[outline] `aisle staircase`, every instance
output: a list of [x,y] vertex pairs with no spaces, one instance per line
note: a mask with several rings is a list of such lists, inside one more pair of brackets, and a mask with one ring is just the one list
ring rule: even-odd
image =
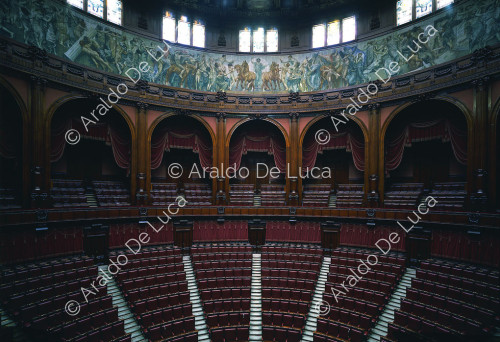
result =
[[367,341],[370,342],[380,341],[380,338],[386,336],[388,332],[388,327],[389,323],[393,323],[394,319],[394,312],[400,308],[400,304],[402,299],[406,298],[406,289],[411,287],[411,283],[412,279],[416,278],[416,268],[407,268],[403,276],[397,286],[395,290],[392,294],[382,313],[368,337]]
[[27,337],[17,325],[4,310],[0,307],[0,339],[7,341],[20,342],[29,341],[28,337]]
[[192,306],[192,311],[195,318],[195,327],[198,332],[198,341],[203,342],[210,342],[209,331],[206,322],[202,304],[191,260],[191,257],[188,255],[184,255],[183,258],[184,269],[188,285],[188,289],[190,294],[190,299]]
[[252,257],[252,270],[251,293],[250,319],[249,336],[249,341],[262,342],[262,289],[261,266],[261,254],[254,253]]
[[86,200],[87,198],[87,203],[89,207],[94,208],[98,207],[97,199],[94,192],[90,190],[86,190],[85,192]]
[[146,342],[149,340],[144,336],[139,324],[136,320],[128,305],[128,304],[124,297],[113,276],[106,272],[107,270],[107,265],[103,265],[98,267],[104,271],[110,278],[106,284],[107,288],[107,292],[112,298],[112,305],[118,309],[118,318],[124,322],[124,329],[126,334],[131,334],[131,342]]
[[254,197],[254,206],[261,206],[261,195],[259,194],[255,194]]
[[336,195],[335,193],[331,193],[331,194],[329,198],[329,202],[328,207],[332,208],[336,208]]
[[323,301],[323,294],[325,290],[326,286],[327,277],[329,272],[331,261],[331,257],[324,257],[323,260],[315,290],[303,332],[302,339],[303,342],[310,342],[314,339],[313,335],[317,328],[317,320],[321,313],[329,311],[328,304]]

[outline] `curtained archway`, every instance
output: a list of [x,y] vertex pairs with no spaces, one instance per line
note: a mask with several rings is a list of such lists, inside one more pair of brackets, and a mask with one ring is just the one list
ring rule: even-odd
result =
[[384,139],[384,164],[386,178],[391,176],[398,180],[416,182],[422,182],[428,184],[432,181],[465,180],[467,175],[468,135],[468,119],[460,108],[450,102],[441,100],[429,100],[408,105],[387,120],[383,127]]

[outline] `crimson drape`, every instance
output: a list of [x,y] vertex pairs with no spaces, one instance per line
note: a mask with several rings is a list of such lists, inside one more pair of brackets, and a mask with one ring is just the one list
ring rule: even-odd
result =
[[458,162],[464,165],[467,163],[467,133],[459,128],[454,123],[447,119],[437,119],[432,121],[409,123],[401,132],[401,133],[390,140],[386,144],[386,171],[391,171],[396,169],[401,163],[403,156],[405,147],[411,147],[413,142],[418,142],[436,140],[440,140],[443,142],[450,142],[455,157]]
[[165,126],[156,129],[153,135],[151,143],[151,168],[156,169],[160,167],[163,157],[165,151],[169,151],[170,148],[189,149],[198,154],[200,159],[200,163],[203,168],[212,166],[212,143],[206,139],[203,134],[196,130],[191,129],[176,128]]
[[87,132],[81,121],[77,119],[70,119],[65,120],[58,120],[53,123],[51,137],[51,162],[56,162],[62,158],[66,145],[65,134],[70,129],[76,129],[80,134],[82,139],[98,141],[102,141],[111,146],[115,161],[120,168],[130,170],[130,162],[131,140],[128,134],[122,129],[116,128],[104,122],[99,122],[95,124],[89,124]]
[[286,147],[283,139],[270,135],[266,132],[253,130],[251,131],[245,131],[240,133],[232,139],[229,151],[229,162],[230,166],[235,165],[235,171],[240,168],[242,156],[248,153],[248,151],[257,152],[266,152],[274,157],[275,166],[280,170],[280,173],[285,173],[286,169]]
[[352,152],[353,161],[356,168],[360,171],[364,171],[364,153],[365,155],[364,141],[356,138],[355,135],[348,132],[336,133],[330,132],[330,139],[327,144],[321,145],[314,138],[304,143],[303,150],[303,172],[305,172],[307,168],[313,168],[316,162],[317,155],[322,153],[323,151],[328,150],[344,149],[348,152]]

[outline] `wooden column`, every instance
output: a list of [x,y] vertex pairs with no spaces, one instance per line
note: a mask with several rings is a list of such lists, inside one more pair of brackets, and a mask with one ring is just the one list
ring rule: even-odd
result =
[[147,139],[147,126],[146,122],[147,110],[148,105],[144,103],[140,102],[136,104],[138,109],[136,120],[136,135],[137,139],[136,143],[137,167],[137,187],[135,191],[135,200],[135,205],[147,205],[149,202],[150,185],[146,184],[148,179],[150,184],[150,177],[147,177],[147,173],[151,171],[147,169],[146,149]]
[[487,164],[488,146],[488,120],[489,86],[489,77],[483,77],[472,82],[474,89],[474,130],[473,155],[468,157],[473,158],[473,169],[472,182],[473,186],[471,196],[471,205],[473,210],[484,210],[488,203],[488,188],[486,183],[488,163]]
[[368,184],[365,183],[365,187],[367,195],[366,197],[368,206],[371,207],[378,207],[380,203],[380,199],[378,183],[379,177],[379,166],[380,124],[381,126],[380,117],[380,104],[376,103],[368,105],[369,111],[369,137],[368,146],[365,145],[365,151],[368,151],[368,157],[367,159],[368,163],[365,167],[365,182],[368,181]]
[[217,113],[216,138],[215,142],[216,144],[214,147],[214,166],[217,167],[219,176],[215,179],[212,180],[213,188],[215,192],[215,200],[216,205],[223,205],[227,204],[229,196],[229,187],[228,180],[226,183],[226,170],[228,166],[224,164],[225,158],[225,142],[226,136],[225,132],[226,126],[226,113],[222,112]]
[[290,152],[289,165],[286,165],[286,171],[290,173],[285,175],[289,180],[288,184],[289,188],[288,194],[288,204],[292,206],[296,206],[300,204],[299,192],[298,190],[302,183],[300,178],[299,171],[299,167],[298,163],[300,150],[299,145],[299,126],[298,121],[299,115],[298,111],[289,113],[290,119]]
[[31,202],[30,206],[33,208],[44,208],[49,206],[48,195],[50,188],[50,176],[47,169],[50,164],[49,154],[50,152],[50,144],[46,139],[45,125],[44,104],[44,99],[45,89],[47,81],[45,79],[35,76],[31,76],[30,99],[30,111],[32,152],[30,174],[31,172],[31,191],[30,189]]

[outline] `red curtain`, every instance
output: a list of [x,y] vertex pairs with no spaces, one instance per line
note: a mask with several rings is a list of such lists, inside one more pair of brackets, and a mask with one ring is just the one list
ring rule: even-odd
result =
[[273,155],[275,164],[282,174],[286,172],[286,147],[283,139],[275,136],[270,136],[267,132],[253,131],[250,132],[244,131],[233,138],[229,150],[229,166],[235,165],[236,171],[240,168],[242,156],[248,153],[248,151],[259,152],[266,152],[270,155]]
[[188,149],[199,155],[200,163],[203,168],[212,166],[212,143],[206,139],[202,133],[192,129],[174,128],[165,126],[156,129],[153,135],[151,143],[151,168],[156,169],[160,167],[163,157],[165,151],[169,151],[171,148]]
[[357,139],[354,135],[349,132],[337,133],[330,132],[330,139],[327,144],[321,145],[315,139],[311,139],[303,145],[303,172],[308,171],[305,169],[314,167],[318,154],[321,154],[323,151],[328,150],[344,149],[348,152],[352,152],[353,161],[356,168],[360,171],[364,171],[364,153],[365,155],[364,146],[364,141],[361,139]]
[[400,134],[386,142],[386,171],[391,171],[396,169],[401,163],[403,156],[405,147],[411,147],[413,142],[418,142],[436,140],[440,140],[443,142],[451,142],[451,146],[455,157],[458,162],[464,165],[467,163],[467,133],[459,128],[449,120],[445,119],[437,119],[437,120],[415,123],[411,123],[404,127]]
[[113,127],[107,123],[101,122],[94,124],[89,124],[88,133],[80,120],[70,118],[66,120],[57,120],[52,124],[51,143],[51,162],[56,162],[62,158],[66,145],[65,134],[70,129],[76,129],[80,134],[82,139],[87,139],[97,141],[102,141],[111,146],[115,161],[120,168],[130,170],[131,140],[126,130]]

